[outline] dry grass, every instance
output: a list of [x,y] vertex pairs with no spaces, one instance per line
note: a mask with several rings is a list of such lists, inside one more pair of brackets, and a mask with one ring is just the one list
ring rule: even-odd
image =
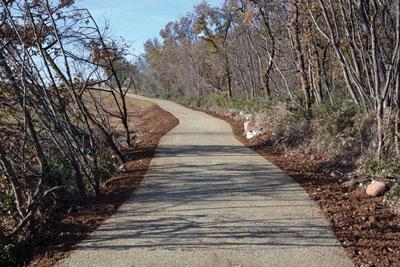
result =
[[133,105],[140,108],[144,110],[146,110],[154,106],[154,103],[145,100],[134,98],[127,98],[127,104],[132,105]]

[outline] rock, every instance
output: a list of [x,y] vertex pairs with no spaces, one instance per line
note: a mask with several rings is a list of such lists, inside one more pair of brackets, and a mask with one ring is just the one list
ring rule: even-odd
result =
[[259,135],[259,131],[247,131],[246,133],[246,137],[247,139],[251,139]]
[[249,131],[250,127],[250,125],[251,121],[246,121],[244,124],[244,132],[247,133]]
[[126,171],[125,166],[124,164],[122,165],[118,168],[121,173],[122,171],[122,173]]
[[244,133],[247,139],[251,139],[261,134],[262,129],[257,128],[255,125],[255,124],[254,120],[250,119],[247,119],[243,126],[244,126]]
[[244,117],[246,120],[252,120],[254,117],[254,115],[252,114],[245,114]]
[[366,190],[367,195],[374,197],[378,196],[379,195],[384,193],[387,189],[387,187],[385,183],[384,182],[373,180],[368,186]]
[[343,174],[339,171],[334,170],[334,171],[331,172],[330,175],[332,178],[336,178],[337,179],[343,176]]

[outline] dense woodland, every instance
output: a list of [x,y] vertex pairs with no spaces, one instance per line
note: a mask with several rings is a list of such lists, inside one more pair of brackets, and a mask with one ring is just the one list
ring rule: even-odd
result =
[[[267,111],[272,116],[264,119],[276,123],[270,127],[286,128],[286,134],[316,138],[323,151],[345,138],[354,138],[359,151],[374,171],[390,167],[394,173],[399,173],[400,136],[400,0],[226,0],[222,7],[213,7],[204,2],[196,6],[193,12],[167,24],[160,32],[161,39],[148,40],[145,44],[145,53],[132,62],[126,60],[126,43],[112,39],[106,28],[100,28],[88,10],[76,7],[73,0],[0,0],[0,264],[21,264],[18,253],[28,246],[34,237],[41,234],[40,221],[56,207],[78,202],[99,194],[102,183],[120,163],[127,161],[121,151],[135,144],[134,129],[129,129],[125,96],[131,88],[147,94],[195,104],[199,106],[222,106],[228,109],[244,109],[251,112]],[[112,127],[110,117],[118,120],[122,130],[118,132]],[[117,107],[117,114],[106,108],[111,105]]]
[[142,75],[139,79],[143,89],[164,96],[201,98],[206,98],[211,95],[231,99],[262,100],[266,106],[279,102],[284,102],[292,106],[292,109],[304,113],[305,120],[311,120],[322,107],[332,112],[345,106],[353,106],[357,113],[373,114],[376,125],[376,139],[372,143],[377,161],[389,156],[400,155],[399,128],[399,96],[400,77],[399,73],[400,45],[400,2],[395,0],[284,0],[273,1],[253,0],[227,0],[222,7],[212,7],[204,2],[196,6],[194,12],[168,24],[160,32],[163,41],[149,40],[145,45],[146,54],[137,62]]

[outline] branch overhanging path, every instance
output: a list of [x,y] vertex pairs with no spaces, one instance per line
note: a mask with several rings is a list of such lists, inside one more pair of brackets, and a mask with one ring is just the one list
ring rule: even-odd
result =
[[173,114],[179,121],[179,125],[162,138],[149,170],[140,188],[120,207],[119,211],[109,219],[76,248],[68,258],[60,262],[60,266],[286,266],[353,266],[318,207],[308,196],[302,187],[278,168],[242,144],[234,138],[230,124],[200,112],[194,111],[172,102],[133,96],[155,102],[163,109]]

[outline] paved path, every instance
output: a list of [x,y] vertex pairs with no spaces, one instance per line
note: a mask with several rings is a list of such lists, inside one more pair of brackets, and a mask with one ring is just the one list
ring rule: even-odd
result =
[[180,124],[163,138],[149,172],[142,185],[119,210],[74,251],[70,257],[60,263],[61,266],[152,266],[202,266],[207,267],[230,266],[353,266],[351,261],[345,254],[316,205],[301,187],[279,169],[251,150],[244,146],[234,138],[231,128],[227,123],[200,112],[193,111],[171,102],[159,100],[151,100],[179,119]]

